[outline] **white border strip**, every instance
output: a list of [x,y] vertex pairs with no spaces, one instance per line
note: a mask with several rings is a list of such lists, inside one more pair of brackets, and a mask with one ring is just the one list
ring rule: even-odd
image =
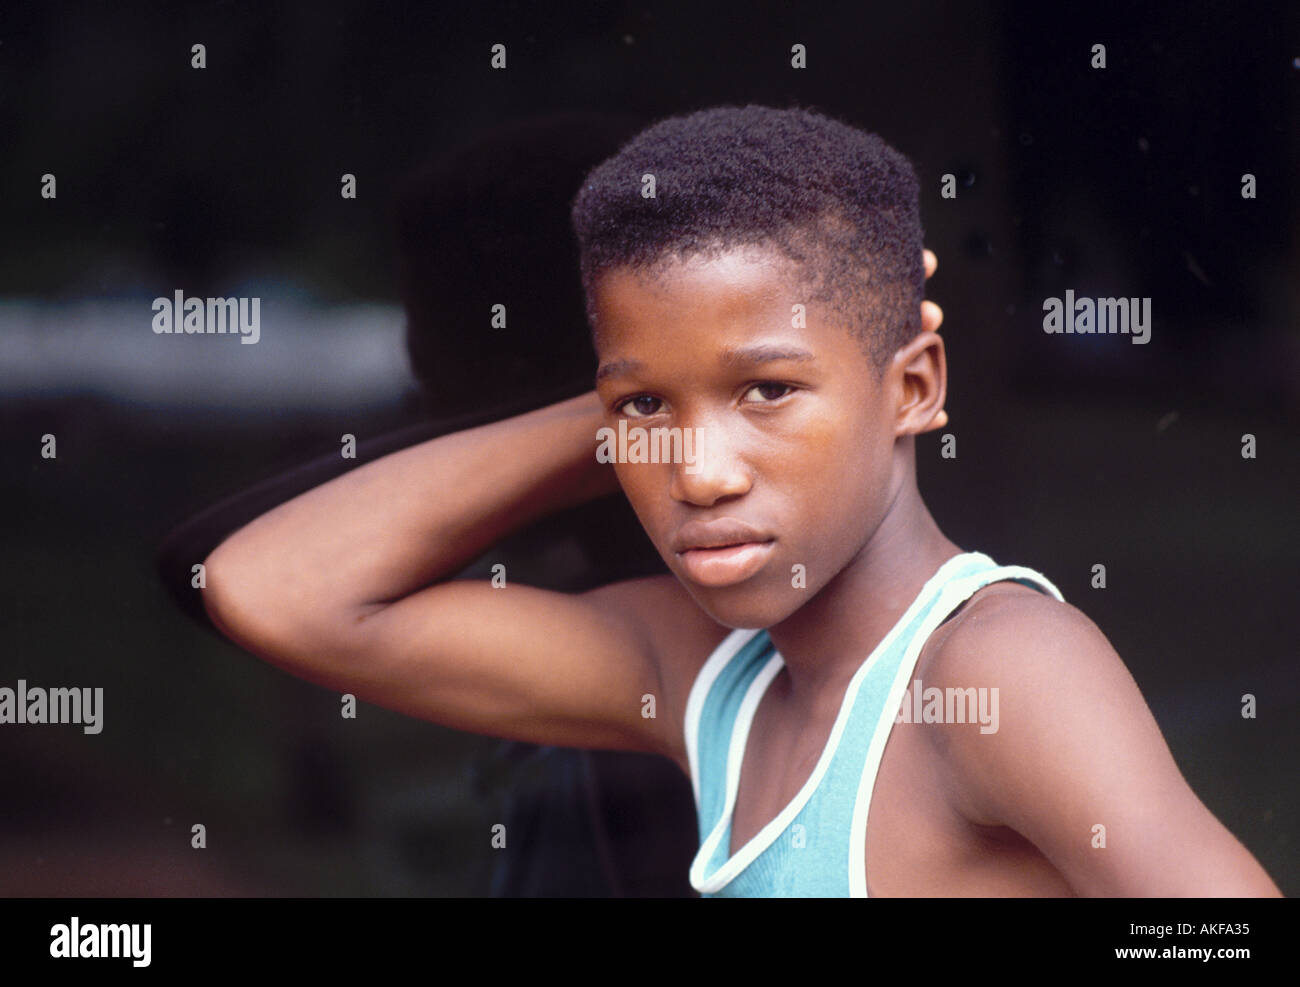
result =
[[700,784],[698,744],[699,722],[703,706],[714,683],[722,671],[735,656],[760,630],[737,629],[733,631],[719,643],[701,668],[690,690],[684,716],[685,741],[697,814],[700,810]]

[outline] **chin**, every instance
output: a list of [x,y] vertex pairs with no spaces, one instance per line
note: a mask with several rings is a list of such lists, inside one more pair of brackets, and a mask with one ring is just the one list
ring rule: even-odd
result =
[[782,590],[781,586],[761,585],[753,580],[723,588],[703,587],[686,580],[679,574],[677,578],[700,607],[713,619],[724,626],[734,629],[766,629],[779,624],[799,609],[810,598],[804,590],[795,590],[787,586]]

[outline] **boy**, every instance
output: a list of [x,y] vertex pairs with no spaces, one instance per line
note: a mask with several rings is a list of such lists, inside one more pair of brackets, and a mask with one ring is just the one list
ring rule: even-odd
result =
[[[750,107],[707,110],[656,124],[591,173],[572,207],[598,360],[595,393],[393,453],[293,499],[239,530],[209,556],[205,606],[227,636],[276,665],[329,688],[459,729],[545,744],[662,753],[693,781],[702,843],[690,880],[703,895],[1278,895],[1267,874],[1188,789],[1132,679],[1101,633],[1040,574],[961,550],[934,523],[915,485],[915,435],[943,426],[947,374],[941,337],[921,329],[922,255],[917,182],[909,162],[877,138],[811,112]],[[672,574],[622,582],[575,595],[449,578],[512,530],[615,489],[620,486]]]

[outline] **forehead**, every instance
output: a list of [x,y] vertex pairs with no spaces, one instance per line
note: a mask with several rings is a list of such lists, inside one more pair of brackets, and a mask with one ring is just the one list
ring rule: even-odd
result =
[[714,331],[731,325],[739,328],[783,314],[782,322],[788,326],[792,305],[802,300],[797,267],[771,248],[744,247],[706,255],[665,259],[648,268],[616,267],[604,273],[593,288],[599,340],[610,342],[644,329],[660,331],[678,324],[708,325]]
[[620,267],[607,271],[594,286],[595,341],[599,364],[597,383],[629,374],[682,383],[717,374],[726,376],[779,360],[795,360],[808,372],[866,378],[870,360],[863,343],[833,307],[810,301],[800,267],[776,248],[758,246],[668,260],[644,269]]

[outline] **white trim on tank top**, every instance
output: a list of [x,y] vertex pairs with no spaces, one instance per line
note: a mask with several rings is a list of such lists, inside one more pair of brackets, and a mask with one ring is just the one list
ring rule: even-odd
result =
[[689,694],[684,716],[685,722],[685,740],[688,757],[688,763],[697,812],[701,796],[698,757],[698,729],[704,702],[714,683],[722,671],[741,649],[760,631],[756,629],[751,630],[739,629],[733,631],[717,646],[697,675]]

